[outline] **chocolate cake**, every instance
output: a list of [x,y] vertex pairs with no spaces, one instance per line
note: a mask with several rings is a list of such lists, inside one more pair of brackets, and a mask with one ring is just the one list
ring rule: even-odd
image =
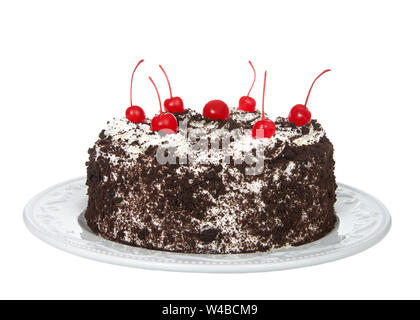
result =
[[94,233],[110,240],[137,247],[175,252],[220,254],[233,253],[249,253],[305,244],[323,237],[333,229],[336,221],[334,210],[336,185],[334,173],[333,147],[320,124],[315,120],[298,127],[286,118],[278,117],[275,121],[275,134],[269,139],[253,139],[251,131],[254,123],[261,118],[261,112],[245,112],[235,109],[231,110],[227,120],[212,120],[190,109],[185,109],[184,113],[174,114],[178,122],[178,133],[165,134],[150,130],[150,120],[146,119],[143,123],[134,123],[124,118],[116,118],[101,132],[95,145],[89,151],[87,166],[88,205],[85,215],[88,225]]

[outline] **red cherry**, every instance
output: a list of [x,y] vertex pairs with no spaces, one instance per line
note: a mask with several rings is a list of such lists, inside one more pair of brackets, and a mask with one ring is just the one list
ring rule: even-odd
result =
[[130,106],[126,111],[126,118],[130,121],[134,123],[144,123],[145,119],[145,115],[144,111],[141,107],[137,106],[134,106],[132,102],[132,90],[133,80],[134,74],[138,67],[144,60],[142,58],[137,64],[133,71],[131,79],[130,90]]
[[167,133],[176,133],[178,128],[177,120],[176,119],[173,114],[169,113],[163,113],[162,111],[162,107],[161,100],[157,87],[151,77],[149,77],[149,79],[152,83],[156,91],[158,97],[160,108],[160,114],[154,117],[151,122],[151,127],[149,128],[153,131],[161,131],[161,130]]
[[132,106],[126,109],[126,117],[130,122],[137,123],[144,123],[145,119],[145,114],[142,108],[138,106]]
[[293,123],[297,126],[301,126],[306,124],[310,122],[311,120],[311,113],[308,108],[304,105],[300,104],[296,104],[291,110],[289,114],[289,122]]
[[164,103],[164,107],[165,111],[175,113],[183,113],[184,111],[184,105],[182,99],[179,97],[173,97],[170,83],[169,79],[165,71],[161,65],[159,65],[160,68],[163,72],[165,76],[168,83],[170,94],[170,98],[165,100]]
[[204,106],[203,111],[203,115],[207,118],[216,120],[221,119],[221,120],[225,120],[229,118],[229,109],[226,103],[220,100],[214,100],[210,101]]
[[271,138],[274,134],[276,129],[275,124],[274,122],[268,119],[264,119],[257,121],[253,126],[252,131],[252,135],[254,139],[261,138]]
[[250,94],[255,82],[256,78],[256,74],[255,69],[251,61],[249,61],[249,63],[251,66],[253,70],[254,74],[254,78],[250,89],[247,96],[240,97],[238,109],[239,110],[247,112],[255,112],[256,102],[252,97],[249,97]]
[[263,94],[262,105],[262,120],[257,121],[253,126],[252,131],[252,136],[254,139],[267,138],[271,138],[275,133],[276,128],[274,122],[270,120],[265,118],[264,108],[266,83],[267,71],[265,71],[264,78]]
[[294,123],[297,126],[301,126],[306,124],[310,122],[311,120],[311,112],[308,110],[307,105],[308,100],[312,89],[314,84],[318,79],[320,77],[325,73],[331,71],[330,69],[326,69],[316,77],[311,86],[308,92],[305,103],[304,105],[300,104],[295,105],[290,111],[288,119],[290,123]]
[[177,129],[177,121],[174,115],[170,113],[161,113],[153,118],[151,122],[151,127],[149,128],[153,131],[158,131],[162,130],[167,133],[176,133]]
[[247,112],[255,112],[256,106],[256,101],[252,97],[246,96],[242,96],[239,101],[239,105],[238,110],[244,111]]
[[182,99],[179,97],[172,97],[170,98],[165,100],[164,103],[164,110],[168,112],[175,113],[183,113],[184,111],[184,105]]

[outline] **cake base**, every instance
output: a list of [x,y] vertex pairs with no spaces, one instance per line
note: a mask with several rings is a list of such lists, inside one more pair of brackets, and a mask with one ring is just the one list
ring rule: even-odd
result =
[[[336,187],[334,172],[333,147],[318,123],[314,120],[308,125],[296,128],[280,117],[276,121],[276,137],[259,142],[240,134],[237,142],[231,143],[233,152],[245,145],[264,142],[265,152],[264,168],[259,175],[246,175],[246,163],[235,164],[234,157],[229,164],[217,160],[218,153],[208,154],[218,161],[205,164],[161,164],[156,160],[157,147],[148,141],[154,141],[156,133],[141,125],[129,124],[121,129],[102,132],[98,141],[90,151],[87,180],[89,201],[85,217],[92,231],[107,239],[128,245],[156,250],[187,253],[203,253],[212,254],[261,252],[288,246],[297,246],[317,240],[329,233],[334,227],[336,220],[334,209]],[[187,118],[193,128],[203,125],[197,130],[207,132],[209,137],[213,137],[205,126],[248,129],[260,114],[253,114],[233,113],[229,121],[220,122],[211,121],[192,111],[177,116],[179,120]],[[194,147],[194,143],[188,140],[183,143]],[[139,150],[135,157],[130,150]],[[181,133],[169,138],[180,138]]]

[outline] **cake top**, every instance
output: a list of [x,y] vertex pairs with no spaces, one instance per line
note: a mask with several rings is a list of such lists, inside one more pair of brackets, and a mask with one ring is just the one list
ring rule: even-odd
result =
[[[256,101],[250,95],[256,80],[256,71],[251,61],[248,61],[251,67],[254,75],[252,84],[247,96],[242,96],[239,100],[238,109],[233,111],[241,111],[252,114],[247,116],[237,113],[235,118],[231,121],[226,123],[219,122],[231,119],[231,111],[226,103],[221,100],[212,100],[206,103],[202,112],[203,118],[188,111],[184,118],[190,122],[195,121],[199,128],[204,128],[204,131],[212,130],[214,136],[221,136],[215,130],[227,126],[228,131],[232,131],[237,124],[247,124],[253,120],[251,137],[254,139],[270,139],[275,135],[278,124],[285,122],[281,119],[276,123],[267,118],[264,111],[267,76],[267,69],[264,74],[264,78],[261,111],[261,118],[255,117],[256,113]],[[159,65],[167,80],[170,94],[170,98],[165,100],[162,108],[162,100],[157,85],[149,75],[149,79],[156,91],[159,103],[160,113],[154,116],[151,121],[147,121],[144,110],[139,106],[133,105],[132,94],[133,79],[135,71],[144,60],[140,60],[135,67],[131,78],[130,93],[130,107],[126,109],[126,119],[130,122],[135,124],[139,123],[149,125],[150,130],[158,132],[177,133],[179,129],[179,118],[175,114],[184,114],[185,112],[183,100],[179,97],[173,97],[170,81],[163,67]],[[330,71],[330,69],[326,69],[315,78],[309,90],[304,104],[297,104],[290,110],[287,123],[299,127],[311,124],[312,115],[307,106],[310,94],[315,83],[322,75]],[[291,130],[287,130],[290,132],[283,132],[276,138],[283,141],[285,137],[295,143],[305,143],[304,139],[299,142],[299,138],[294,139],[289,136]],[[217,121],[220,124],[212,126],[208,125],[209,120]],[[304,135],[315,133],[311,129],[309,133],[305,129],[301,133]],[[258,145],[266,145],[273,144],[274,141],[266,143],[255,143]],[[205,136],[209,132],[205,132],[200,135]],[[235,135],[242,135],[245,133],[241,132]],[[247,128],[242,125],[237,128]],[[251,143],[251,147],[256,144]],[[239,137],[236,141],[241,140]]]
[[227,156],[236,159],[244,160],[254,150],[262,147],[262,151],[273,156],[278,156],[287,144],[294,146],[315,145],[326,133],[316,119],[300,127],[289,122],[287,118],[279,117],[275,120],[276,131],[273,137],[269,139],[252,139],[252,126],[261,116],[261,111],[246,112],[235,109],[230,110],[230,118],[225,120],[212,120],[193,110],[188,108],[182,113],[173,113],[179,124],[178,132],[169,134],[150,130],[150,120],[146,118],[144,123],[133,123],[125,118],[115,118],[109,122],[107,127],[100,135],[101,139],[111,139],[114,145],[118,145],[120,154],[122,149],[127,157],[134,159],[143,154],[149,154],[159,148],[164,148],[172,151],[175,157],[184,157],[188,156],[199,162],[219,163]]
[[171,98],[164,100],[163,106],[157,85],[149,75],[149,79],[156,91],[160,112],[151,119],[147,118],[143,109],[139,106],[133,105],[132,94],[133,77],[135,72],[143,60],[140,60],[134,69],[131,79],[130,92],[130,106],[126,111],[126,118],[115,118],[101,134],[95,149],[98,155],[101,153],[112,161],[120,161],[122,157],[130,166],[130,160],[138,159],[140,155],[150,155],[154,153],[159,164],[192,164],[197,163],[204,164],[241,164],[245,162],[249,164],[255,163],[257,168],[265,159],[277,157],[287,147],[306,146],[316,144],[325,136],[325,132],[316,120],[312,120],[311,113],[307,107],[308,100],[314,84],[319,77],[331,69],[326,69],[315,78],[309,90],[304,104],[297,104],[290,111],[288,118],[278,117],[273,121],[268,118],[264,111],[267,70],[264,74],[264,78],[261,111],[256,110],[256,100],[249,96],[256,80],[256,72],[254,66],[249,62],[254,74],[253,82],[247,96],[240,97],[238,108],[230,109],[226,103],[221,100],[212,100],[206,103],[201,113],[184,107],[184,103],[180,97],[173,96],[169,79],[163,67],[159,65],[167,80]]

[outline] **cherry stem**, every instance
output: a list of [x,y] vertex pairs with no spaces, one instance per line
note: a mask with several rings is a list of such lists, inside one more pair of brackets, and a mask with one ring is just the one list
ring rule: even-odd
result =
[[165,71],[161,65],[159,65],[160,68],[163,72],[167,80],[169,88],[170,93],[170,97],[172,98],[172,94],[171,85],[168,77]]
[[307,104],[310,94],[315,82],[325,73],[331,71],[331,69],[327,69],[325,70],[316,77],[311,86],[308,92],[304,106],[305,106],[306,108]]
[[160,95],[156,85],[155,84],[151,77],[149,77],[149,79],[152,83],[155,89],[159,100],[160,110],[160,114],[162,114],[162,107]]
[[249,59],[249,64],[250,64],[253,70],[254,76],[254,78],[250,89],[247,96],[249,97],[249,96],[251,92],[251,90],[252,90],[256,80],[256,72],[254,67],[251,61]]
[[265,117],[264,107],[265,99],[265,95],[266,83],[267,71],[265,71],[264,78],[263,92],[262,103],[262,118],[264,121]]
[[145,60],[143,59],[139,61],[133,71],[131,79],[130,90],[130,106],[133,106],[132,99],[132,92],[133,80],[134,74],[139,65]]

